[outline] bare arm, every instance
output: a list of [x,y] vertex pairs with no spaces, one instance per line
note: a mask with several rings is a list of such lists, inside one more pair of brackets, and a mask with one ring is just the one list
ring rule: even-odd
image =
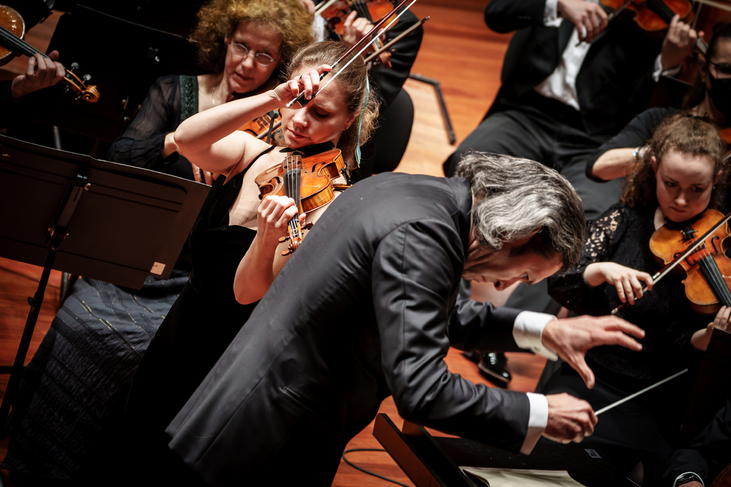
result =
[[623,177],[627,175],[633,170],[636,163],[634,154],[635,148],[619,148],[606,151],[597,159],[592,168],[592,175],[605,181],[607,181]]
[[303,90],[309,98],[319,89],[320,73],[328,71],[331,67],[324,65],[302,76],[279,85],[272,90],[261,94],[222,104],[199,113],[187,119],[178,127],[173,136],[173,141],[179,149],[179,153],[200,168],[211,173],[228,173],[234,166],[245,158],[247,147],[255,146],[258,153],[264,143],[249,134],[236,130],[245,123],[263,114],[283,107]]

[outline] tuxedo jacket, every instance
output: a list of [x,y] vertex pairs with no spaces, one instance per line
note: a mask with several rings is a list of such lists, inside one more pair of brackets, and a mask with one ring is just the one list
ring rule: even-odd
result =
[[[592,43],[576,78],[576,87],[581,115],[586,131],[591,135],[614,135],[630,121],[632,117],[646,108],[655,85],[652,75],[656,58],[661,50],[662,38],[648,36],[634,21],[617,16]],[[501,75],[502,85],[489,113],[504,108],[506,100],[516,102],[523,95],[546,79],[556,68],[569,41],[574,25],[565,19],[558,28],[543,26],[545,0],[492,0],[485,9],[485,20],[489,28],[500,33],[515,31],[508,48]]]
[[402,418],[517,452],[525,439],[530,407],[526,394],[474,384],[448,371],[444,359],[451,345],[463,349],[518,350],[511,331],[518,311],[457,298],[469,239],[472,196],[466,179],[387,173],[371,177],[352,186],[334,201],[287,263],[229,348],[168,428],[173,449],[212,486],[294,484],[305,478],[308,485],[330,485],[347,442],[373,420],[383,399],[391,394]]

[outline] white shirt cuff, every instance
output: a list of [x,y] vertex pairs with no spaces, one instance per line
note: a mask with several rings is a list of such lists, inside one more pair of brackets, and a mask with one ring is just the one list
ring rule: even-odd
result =
[[655,60],[653,74],[653,78],[655,82],[659,81],[661,75],[672,77],[677,76],[681,70],[681,66],[674,67],[665,71],[662,70],[661,55],[658,55]]
[[542,344],[542,334],[543,330],[549,321],[556,319],[553,315],[528,311],[522,311],[516,318],[513,330],[513,336],[516,343],[519,347],[533,352],[553,361],[557,360],[558,356],[554,351]]
[[549,27],[558,27],[563,19],[558,17],[557,4],[557,0],[546,0],[544,8],[544,26]]
[[522,446],[520,452],[527,455],[531,453],[532,450],[537,443],[546,427],[548,418],[548,406],[546,396],[539,394],[527,393],[530,405],[530,411],[527,434]]

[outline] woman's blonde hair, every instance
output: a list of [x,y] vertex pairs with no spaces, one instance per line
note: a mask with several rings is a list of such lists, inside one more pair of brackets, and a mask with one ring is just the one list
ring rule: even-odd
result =
[[223,72],[227,47],[226,38],[230,39],[242,22],[249,22],[270,27],[281,36],[280,58],[285,64],[299,48],[313,41],[312,27],[313,17],[305,11],[299,0],[211,0],[201,7],[198,13],[198,22],[190,38],[198,43],[198,57],[202,67],[209,72],[218,73]]
[[[368,76],[367,69],[362,57],[358,56],[345,70],[340,73],[334,82],[339,82],[344,89],[347,101],[347,108],[348,114],[359,114],[348,129],[344,131],[339,140],[338,145],[343,154],[343,158],[352,166],[357,145],[363,145],[370,137],[375,129],[379,111],[379,107],[371,85],[368,93]],[[331,65],[349,49],[341,42],[325,41],[306,46],[299,50],[291,60],[286,69],[286,79],[290,79],[293,72],[302,66],[309,66],[316,67],[323,64]],[[358,137],[360,117],[363,121],[360,125],[360,137]]]
[[661,164],[663,156],[672,150],[685,155],[696,156],[708,156],[714,165],[714,177],[719,171],[723,171],[719,179],[714,185],[709,208],[719,209],[723,204],[727,177],[726,163],[723,159],[725,151],[725,143],[721,138],[717,127],[705,119],[685,113],[678,113],[664,120],[655,131],[649,143],[649,149],[646,153],[643,160],[638,163],[634,171],[628,177],[628,183],[621,200],[628,206],[633,207],[645,206],[657,201],[655,171],[652,166],[651,157],[655,155],[656,165]]

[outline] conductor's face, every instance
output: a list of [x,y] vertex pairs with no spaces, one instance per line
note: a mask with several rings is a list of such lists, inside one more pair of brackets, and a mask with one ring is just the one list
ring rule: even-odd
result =
[[548,277],[561,269],[562,263],[559,256],[549,259],[530,251],[511,256],[513,249],[527,243],[530,237],[510,243],[505,243],[500,251],[496,251],[480,247],[476,238],[472,237],[462,277],[468,280],[493,283],[496,290],[501,291],[517,282],[532,284]]

